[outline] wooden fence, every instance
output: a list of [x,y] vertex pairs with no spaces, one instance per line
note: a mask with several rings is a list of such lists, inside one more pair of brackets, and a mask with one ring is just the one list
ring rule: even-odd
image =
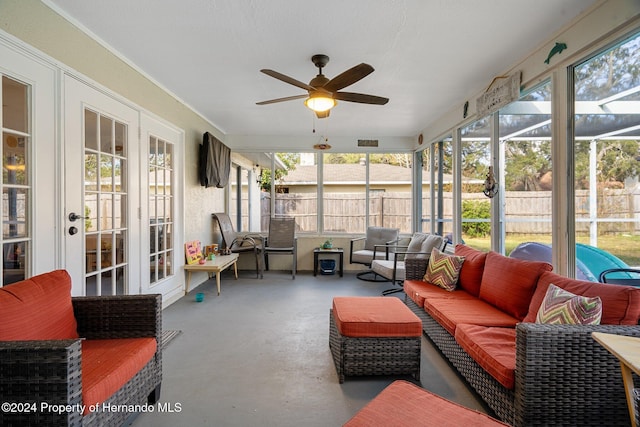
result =
[[[507,233],[538,234],[552,234],[552,199],[550,191],[511,191],[506,193],[505,202],[505,221]],[[599,234],[614,232],[640,233],[640,195],[617,189],[601,191],[598,198],[597,218]],[[323,200],[324,218],[324,230],[328,232],[361,233],[365,230],[365,193],[326,193]],[[410,232],[411,224],[412,201],[410,193],[381,192],[370,196],[369,225],[399,228],[403,232]],[[299,232],[317,232],[317,216],[318,208],[316,194],[304,193],[277,194],[275,205],[275,215],[295,216]],[[588,191],[576,191],[576,231],[588,233],[590,220]],[[268,193],[263,193],[261,211],[261,224],[263,232],[267,230],[270,213],[270,197]],[[451,191],[443,194],[443,219],[451,223],[453,200]],[[476,193],[463,193],[462,200],[475,200],[489,202],[484,195]],[[422,200],[425,219],[429,214],[430,200],[427,194]],[[444,227],[447,231],[451,230],[451,225]]]

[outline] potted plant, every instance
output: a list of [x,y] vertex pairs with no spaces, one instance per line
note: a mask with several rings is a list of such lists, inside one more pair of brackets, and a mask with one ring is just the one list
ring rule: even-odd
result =
[[322,245],[322,248],[325,249],[331,249],[333,246],[332,242],[332,238],[328,238]]

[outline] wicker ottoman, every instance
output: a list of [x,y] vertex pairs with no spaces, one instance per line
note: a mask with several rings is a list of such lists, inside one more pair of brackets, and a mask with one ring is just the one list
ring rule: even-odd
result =
[[348,421],[343,427],[385,427],[389,426],[400,427],[456,427],[463,426],[486,427],[504,427],[508,425],[480,412],[475,411],[452,402],[408,382],[399,380],[392,383]]
[[414,379],[420,380],[420,364],[422,325],[421,321],[400,299],[392,297],[334,297],[333,307],[330,311],[330,329],[329,344],[340,382],[343,383],[346,376],[387,375],[413,375]]

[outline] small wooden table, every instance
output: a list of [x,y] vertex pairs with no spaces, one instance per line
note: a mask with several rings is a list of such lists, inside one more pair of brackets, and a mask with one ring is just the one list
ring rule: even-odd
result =
[[184,266],[185,271],[187,271],[187,277],[185,295],[189,292],[190,283],[192,271],[205,271],[209,273],[216,273],[217,294],[220,295],[220,273],[233,264],[236,281],[238,277],[237,270],[237,261],[239,256],[236,252],[230,255],[217,255],[214,260],[208,260],[203,264],[198,263]]
[[634,386],[632,372],[640,375],[640,338],[596,332],[592,332],[592,338],[600,344],[620,361],[620,364],[631,422],[632,427],[636,427],[635,409],[633,392]]

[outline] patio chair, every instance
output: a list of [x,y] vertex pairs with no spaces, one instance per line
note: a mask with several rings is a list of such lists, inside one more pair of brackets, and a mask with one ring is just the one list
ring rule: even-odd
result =
[[371,266],[373,273],[385,279],[395,285],[399,284],[401,286],[382,291],[382,295],[387,295],[403,291],[402,283],[405,279],[405,259],[428,259],[433,248],[437,248],[443,250],[446,243],[441,236],[422,233],[414,233],[408,245],[406,246],[395,246],[393,252],[393,259],[385,260],[373,259]]
[[[399,237],[399,229],[395,228],[375,227],[368,227],[365,236],[350,240],[350,264],[363,264],[370,268],[373,259],[389,259],[389,256],[393,249],[393,245],[397,244]],[[371,281],[386,281],[387,279],[378,280],[377,275],[370,270],[357,273],[357,277],[362,280]],[[372,278],[366,276],[373,274]]]
[[265,270],[269,271],[269,254],[292,255],[292,278],[295,279],[297,264],[297,240],[295,236],[295,218],[291,217],[272,217],[270,220],[268,237],[265,243],[264,251],[265,259]]
[[615,268],[602,271],[599,276],[599,282],[604,283],[632,286],[636,287],[640,287],[640,269],[632,268]]
[[[213,213],[212,216],[217,222],[223,241],[224,246],[233,253],[244,254],[251,254],[255,257],[257,277],[263,278],[262,266],[264,263],[263,238],[259,235],[241,235],[236,232],[229,217],[226,213]],[[261,263],[260,257],[263,258]]]

